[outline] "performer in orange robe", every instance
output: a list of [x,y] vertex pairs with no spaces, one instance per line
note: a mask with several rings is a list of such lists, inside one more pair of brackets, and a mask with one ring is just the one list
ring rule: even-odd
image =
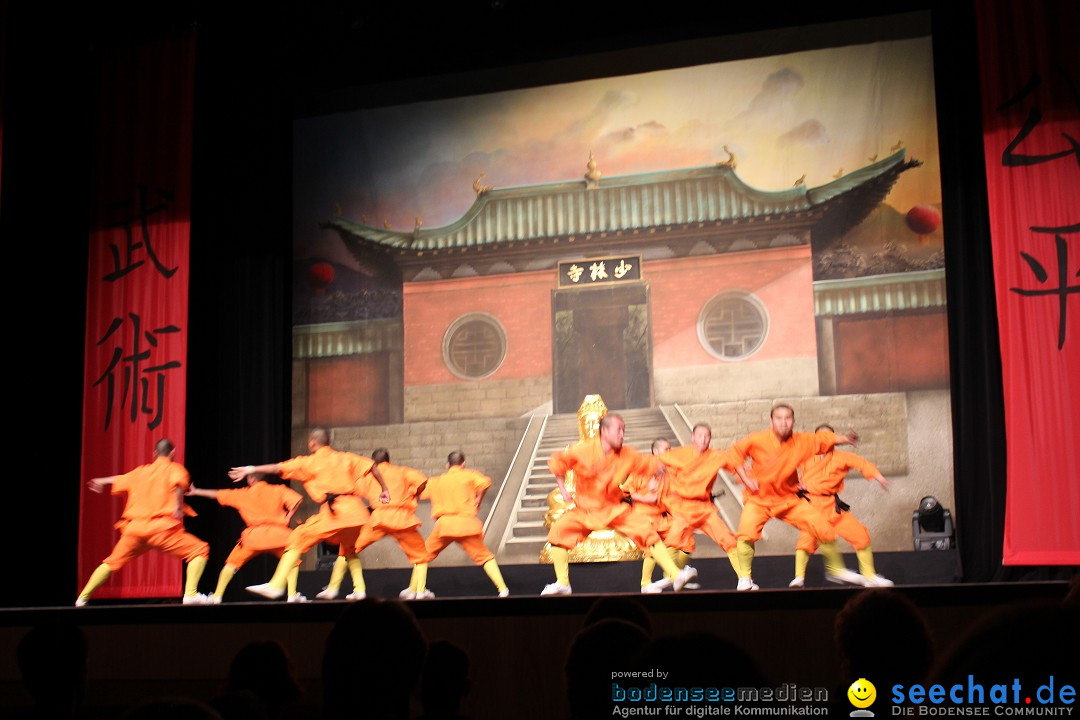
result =
[[[231,479],[238,481],[254,473],[274,474],[301,481],[307,494],[320,505],[319,512],[298,526],[291,532],[275,573],[269,582],[247,587],[248,591],[273,599],[278,599],[285,595],[288,575],[300,562],[302,555],[320,542],[340,538],[343,531],[353,531],[367,523],[369,513],[359,495],[358,482],[370,473],[383,489],[378,501],[385,503],[391,501],[385,483],[371,459],[352,453],[338,451],[330,448],[328,431],[322,428],[314,428],[309,436],[308,447],[311,454],[297,457],[280,463],[234,467],[228,472]],[[347,597],[356,601],[367,596],[360,561],[350,546],[340,550],[353,574],[354,591]]]
[[[409,587],[400,593],[401,599],[424,599],[433,598],[434,594],[426,589],[427,564],[433,557],[426,547],[419,529],[421,522],[415,514],[419,497],[427,482],[427,477],[419,471],[412,468],[390,464],[390,454],[384,447],[373,451],[372,457],[393,499],[388,503],[373,506],[372,518],[361,530],[355,546],[357,554],[386,535],[391,535],[398,543],[414,567]],[[367,484],[368,497],[375,495],[377,490],[371,482]]]
[[[874,464],[853,453],[835,449],[823,454],[814,456],[803,463],[800,469],[800,486],[809,498],[812,507],[828,519],[835,529],[837,535],[850,543],[856,551],[860,572],[867,586],[879,587],[894,585],[891,581],[876,573],[868,531],[851,513],[846,505],[838,498],[844,487],[844,478],[849,470],[858,470],[867,479],[877,481],[884,491],[888,491],[888,482]],[[788,587],[804,587],[805,573],[809,558],[817,549],[817,542],[811,533],[800,531],[796,547],[795,576]],[[821,425],[815,431],[834,429],[828,425]]]
[[[247,526],[227,559],[219,575],[217,586],[214,593],[209,596],[211,604],[220,604],[225,590],[237,571],[252,558],[264,552],[272,553],[280,559],[291,533],[290,522],[302,501],[302,496],[286,485],[268,482],[262,474],[252,474],[247,477],[247,487],[235,489],[202,489],[190,486],[187,495],[215,499],[222,506],[236,508]],[[306,598],[297,591],[298,566],[288,576],[288,603],[307,602]]]
[[[563,451],[554,453],[548,463],[565,502],[575,504],[552,524],[548,536],[557,581],[544,587],[541,595],[570,594],[572,589],[569,583],[569,551],[594,530],[605,528],[614,529],[634,541],[639,547],[651,549],[655,560],[662,569],[674,577],[674,590],[679,591],[694,576],[685,569],[679,570],[672,560],[668,550],[648,520],[632,512],[630,505],[623,502],[622,484],[632,474],[651,475],[664,471],[657,457],[643,456],[631,447],[623,446],[624,424],[620,415],[608,414],[600,421],[599,438],[582,441]],[[574,470],[575,494],[572,498],[565,488],[565,474]]]
[[[777,518],[808,532],[818,540],[826,562],[826,573],[830,580],[862,585],[861,576],[845,569],[835,542],[835,529],[804,500],[798,496],[798,466],[814,455],[826,452],[838,444],[854,444],[858,438],[857,433],[850,433],[850,437],[823,430],[817,433],[793,433],[794,411],[789,405],[775,405],[770,414],[770,429],[753,433],[735,443],[730,450],[736,463],[735,469],[744,485],[744,505],[737,532],[738,550],[741,573],[737,590],[755,590],[758,586],[752,581],[753,543],[760,539],[762,530],[768,519]],[[748,474],[744,466],[747,457],[753,461],[752,475]]]
[[[420,497],[431,501],[431,514],[435,521],[435,526],[425,543],[432,560],[453,541],[459,543],[474,562],[482,567],[495,586],[499,597],[506,597],[510,593],[493,554],[483,542],[483,528],[477,513],[486,492],[493,483],[487,475],[465,467],[465,455],[459,451],[453,451],[447,458],[448,471],[444,474],[429,478]],[[426,584],[415,591],[418,595],[427,593]]]
[[[643,475],[631,475],[621,488],[632,501],[632,512],[637,513],[649,521],[667,546],[677,567],[682,568],[686,562],[680,560],[688,555],[678,550],[669,544],[667,536],[672,524],[672,516],[661,502],[666,493],[666,476]],[[641,585],[641,593],[657,593],[670,586],[674,578],[663,578],[655,584],[652,577],[656,564],[650,549],[645,549],[642,566]],[[670,443],[664,438],[656,438],[652,444],[652,455],[659,456],[670,450]]]
[[111,554],[95,570],[74,603],[77,608],[86,605],[93,592],[131,560],[153,548],[181,558],[188,563],[183,604],[208,604],[207,596],[197,593],[198,583],[209,556],[209,545],[184,529],[183,516],[196,514],[183,501],[183,496],[190,483],[189,473],[181,464],[173,462],[175,447],[169,439],[163,438],[155,444],[153,463],[140,466],[123,475],[91,479],[87,484],[92,491],[100,493],[109,485],[113,494],[128,493],[121,520],[114,525],[122,533]]
[[725,551],[737,575],[740,570],[736,550],[736,538],[718,514],[712,499],[712,489],[721,468],[734,469],[731,453],[711,449],[711,429],[707,424],[699,423],[692,430],[692,444],[674,449],[662,455],[661,460],[667,468],[669,477],[664,503],[672,515],[672,526],[665,539],[668,544],[688,554],[693,551],[694,531],[700,529]]

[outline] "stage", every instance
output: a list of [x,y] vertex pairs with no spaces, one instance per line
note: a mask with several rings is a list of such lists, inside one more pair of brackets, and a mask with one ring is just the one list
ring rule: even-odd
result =
[[[824,586],[820,560],[812,560],[805,589],[789,589],[791,558],[765,557],[755,560],[755,577],[763,589],[752,593],[734,592],[734,575],[726,560],[698,560],[702,590],[646,596],[637,592],[639,563],[571,565],[572,596],[539,597],[539,591],[551,578],[551,566],[507,566],[502,570],[513,595],[499,600],[479,568],[431,568],[428,585],[439,595],[435,600],[407,602],[429,641],[449,640],[468,652],[474,690],[462,711],[476,720],[514,716],[542,718],[568,716],[561,673],[568,648],[594,603],[603,596],[639,601],[651,617],[653,637],[696,630],[713,633],[749,651],[773,684],[792,683],[808,687],[836,688],[839,658],[832,638],[836,612],[861,589]],[[28,707],[29,699],[20,682],[13,649],[32,625],[70,621],[86,632],[89,648],[89,672],[85,718],[116,717],[126,707],[163,696],[183,695],[206,701],[221,691],[232,657],[248,642],[272,639],[282,642],[294,660],[306,693],[292,717],[315,717],[321,697],[320,669],[325,638],[347,603],[343,600],[296,605],[269,601],[231,602],[209,607],[186,607],[174,602],[112,602],[100,599],[83,608],[16,608],[1,612],[3,645],[11,650],[0,661],[0,692],[8,708]],[[896,590],[919,606],[943,649],[996,607],[1027,602],[1059,603],[1069,590],[1066,582],[990,584],[955,584],[956,558],[952,552],[880,553],[877,570],[897,582]],[[369,596],[392,598],[407,584],[408,570],[366,572]],[[302,591],[312,597],[325,580],[325,573],[302,575]],[[716,658],[716,677],[725,675],[723,658]],[[375,692],[378,679],[366,683]],[[364,681],[357,680],[361,698]]]

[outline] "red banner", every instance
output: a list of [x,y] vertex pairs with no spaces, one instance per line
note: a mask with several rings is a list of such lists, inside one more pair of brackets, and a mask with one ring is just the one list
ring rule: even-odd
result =
[[[79,558],[79,585],[104,560],[119,536],[112,526],[122,512],[125,495],[94,494],[85,487],[89,478],[119,474],[150,461],[154,442],[168,436],[178,446],[176,460],[183,462],[185,422],[194,57],[194,33],[103,52],[98,75],[98,128],[88,272]],[[181,594],[181,561],[159,553],[150,553],[127,565],[96,593],[96,597],[150,597]]]
[[985,0],[976,2],[982,81],[984,146],[1003,375],[1008,466],[1003,556],[1004,565],[1080,564],[1080,308],[1080,45],[1077,41],[1080,15],[1074,1]]

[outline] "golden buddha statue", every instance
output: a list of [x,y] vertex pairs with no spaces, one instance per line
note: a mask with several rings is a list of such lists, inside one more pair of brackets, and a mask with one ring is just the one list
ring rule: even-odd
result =
[[[632,540],[609,528],[593,532],[568,553],[570,562],[601,562],[631,560],[640,560],[644,553]],[[607,407],[599,394],[586,395],[578,411],[579,444],[598,437],[601,419],[607,414]],[[549,528],[559,517],[574,505],[565,502],[557,486],[547,497],[548,510],[544,517],[545,527]],[[538,558],[541,563],[551,564],[550,543],[546,543]],[[574,490],[573,470],[567,472],[564,483],[568,493],[573,494]]]

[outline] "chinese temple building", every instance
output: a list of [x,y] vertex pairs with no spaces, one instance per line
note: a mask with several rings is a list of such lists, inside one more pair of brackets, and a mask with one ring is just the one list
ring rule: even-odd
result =
[[[592,158],[582,181],[494,189],[475,183],[476,201],[460,219],[444,227],[406,231],[379,228],[337,217],[327,222],[363,267],[401,283],[402,317],[302,326],[294,330],[294,424],[356,425],[572,412],[587,393],[599,393],[613,410],[671,403],[700,403],[855,392],[831,348],[835,337],[854,311],[862,321],[881,319],[876,310],[931,312],[930,326],[944,328],[944,282],[941,273],[901,273],[891,281],[860,279],[815,289],[811,246],[841,236],[881,204],[901,173],[919,165],[902,150],[825,185],[767,192],[749,186],[737,176],[734,159],[709,167],[602,178]],[[902,330],[917,335],[928,330],[917,318]],[[321,416],[311,417],[318,396]],[[342,391],[345,376],[354,389]]]

